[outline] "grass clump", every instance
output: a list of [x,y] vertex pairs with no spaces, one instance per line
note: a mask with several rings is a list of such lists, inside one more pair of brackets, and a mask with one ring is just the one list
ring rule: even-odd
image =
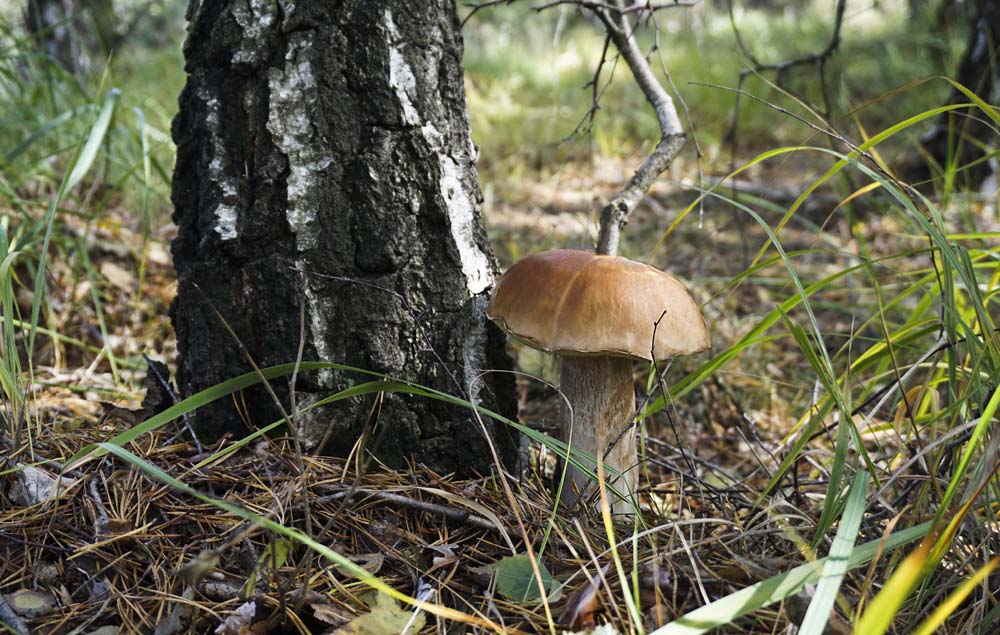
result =
[[83,367],[91,378],[101,377],[90,388],[112,395],[128,394],[134,389],[132,369],[143,366],[140,357],[152,316],[162,313],[166,299],[162,292],[169,261],[162,242],[173,149],[169,141],[169,119],[147,117],[146,112],[111,84],[111,70],[82,79],[65,71],[11,25],[0,36],[0,97],[4,113],[0,121],[0,291],[3,307],[3,420],[10,439],[41,432],[43,385],[56,391],[87,392],[66,379],[66,370]]

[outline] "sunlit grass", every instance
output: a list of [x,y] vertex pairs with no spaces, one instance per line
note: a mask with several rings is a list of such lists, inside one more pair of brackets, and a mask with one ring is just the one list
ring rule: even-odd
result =
[[[110,285],[90,262],[91,241],[98,233],[134,223],[128,230],[143,237],[140,269],[145,269],[145,240],[149,240],[154,207],[161,210],[168,194],[173,148],[167,135],[169,120],[159,120],[160,130],[151,125],[143,109],[114,86],[108,68],[81,79],[66,72],[40,52],[23,34],[8,25],[1,38],[4,49],[0,64],[0,216],[0,293],[3,311],[2,382],[5,427],[11,436],[39,433],[38,421],[30,421],[31,403],[36,397],[36,366],[61,366],[67,345],[86,358],[94,356],[94,367],[105,361],[116,383],[123,382],[119,368],[136,366],[135,360],[120,359],[110,344],[115,327],[106,320],[102,290]],[[72,320],[73,314],[54,306],[51,285],[53,262],[63,283],[86,284],[90,293],[80,298],[82,313],[92,312],[104,345],[96,347],[80,340],[77,333],[61,334],[56,325]],[[58,305],[65,302],[66,288],[56,293]],[[137,299],[142,297],[142,277],[140,273]]]

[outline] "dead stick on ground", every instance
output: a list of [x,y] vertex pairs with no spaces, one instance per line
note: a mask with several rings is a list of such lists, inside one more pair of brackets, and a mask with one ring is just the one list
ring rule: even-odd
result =
[[409,508],[438,515],[479,528],[502,534],[509,530],[487,519],[463,510],[428,502],[389,492],[359,488],[326,495],[315,499],[318,502],[327,502],[341,499],[349,495],[362,494],[382,500],[395,503]]

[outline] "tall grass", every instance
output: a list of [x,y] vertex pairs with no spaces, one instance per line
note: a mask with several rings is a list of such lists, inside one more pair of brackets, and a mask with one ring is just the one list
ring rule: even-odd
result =
[[[821,148],[796,147],[763,153],[743,168],[790,153],[813,152],[832,155],[835,164],[810,186],[772,229],[748,204],[720,197],[761,224],[768,237],[751,269],[782,267],[791,294],[736,343],[682,379],[672,393],[675,400],[724,367],[776,337],[790,337],[812,374],[804,383],[822,387],[787,434],[779,452],[782,458],[759,496],[770,497],[791,486],[789,478],[813,452],[813,444],[831,434],[832,451],[820,472],[809,475],[825,481],[822,506],[810,542],[813,548],[828,544],[830,532],[847,507],[846,482],[851,474],[871,474],[874,490],[865,510],[870,531],[891,527],[901,518],[931,518],[920,546],[905,560],[890,559],[888,580],[870,576],[859,580],[858,597],[874,596],[869,604],[859,603],[851,616],[858,634],[930,632],[951,622],[962,623],[969,612],[987,616],[989,624],[977,620],[978,632],[989,632],[999,615],[987,604],[1000,541],[996,529],[998,452],[997,408],[1000,403],[997,308],[1000,261],[1000,233],[979,230],[983,210],[969,209],[969,199],[928,197],[896,179],[877,161],[875,147],[946,110],[938,107],[894,125],[843,156]],[[865,222],[850,226],[861,249],[839,257],[856,262],[815,281],[801,280],[805,259],[822,253],[808,250],[792,255],[783,248],[779,233],[811,191],[846,168],[858,171],[866,181],[841,204],[867,196],[868,217],[890,216],[898,220],[903,236],[923,237],[923,250],[872,255]],[[835,349],[817,319],[817,299],[823,295],[867,297],[869,303],[835,307],[858,318],[843,344]],[[977,110],[980,116],[999,120],[994,110],[962,86],[971,103],[954,107]],[[845,279],[857,273],[868,286],[840,287]],[[930,470],[924,480],[911,473],[916,462]],[[647,416],[666,406],[662,398],[647,409]],[[945,193],[955,176],[949,173],[940,185]],[[743,284],[749,270],[735,277],[733,286]],[[702,632],[667,628],[661,633]],[[887,434],[892,444],[875,443]],[[761,260],[772,247],[777,256]],[[774,331],[780,321],[786,333]]]
[[[111,83],[111,68],[84,81],[66,72],[9,22],[0,33],[0,182],[0,306],[3,312],[0,345],[0,385],[5,432],[13,438],[39,433],[38,421],[32,421],[31,401],[35,392],[37,367],[63,365],[66,345],[97,364],[103,357],[118,382],[120,366],[138,366],[138,359],[119,359],[109,345],[112,328],[106,320],[98,290],[108,285],[90,264],[89,251],[96,226],[140,222],[143,237],[149,236],[155,199],[165,200],[172,152],[165,121],[158,117],[159,129]],[[91,287],[89,312],[95,315],[102,342],[96,346],[80,339],[81,334],[57,332],[61,322],[52,303],[52,262],[59,263],[60,282],[87,281]],[[59,289],[58,302],[72,301],[72,290]]]

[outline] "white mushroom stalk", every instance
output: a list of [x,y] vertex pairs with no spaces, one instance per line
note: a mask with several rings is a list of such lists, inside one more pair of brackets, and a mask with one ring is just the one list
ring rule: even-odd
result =
[[[535,348],[556,354],[561,360],[561,389],[569,405],[563,409],[562,436],[574,449],[592,457],[603,456],[609,486],[624,496],[613,505],[616,513],[628,514],[633,510],[638,470],[635,430],[630,429],[636,411],[632,372],[634,359],[657,361],[698,352],[709,347],[709,333],[696,303],[682,283],[668,273],[620,257],[569,250],[553,250],[528,256],[511,267],[497,282],[486,313],[506,331]],[[572,469],[562,500],[571,504],[590,498],[592,472]]]
[[[638,476],[636,431],[626,428],[631,425],[635,412],[635,395],[633,387],[633,360],[625,357],[601,356],[562,356],[560,371],[560,388],[566,400],[563,405],[564,440],[572,442],[572,447],[596,458],[603,457],[608,487],[622,497],[617,499],[609,493],[615,513],[628,513],[633,506]],[[570,504],[587,499],[594,490],[590,473],[570,468],[563,492],[563,501]],[[585,463],[591,466],[592,473],[597,474],[596,464]]]

